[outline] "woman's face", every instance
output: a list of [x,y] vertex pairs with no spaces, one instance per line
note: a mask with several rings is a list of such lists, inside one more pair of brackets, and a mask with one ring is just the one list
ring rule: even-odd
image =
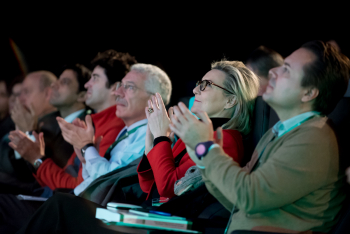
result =
[[[229,98],[225,97],[222,89],[216,86],[208,84],[202,92],[200,89],[200,85],[196,86],[193,90],[194,95],[195,93],[195,100],[191,110],[195,114],[199,111],[203,111],[207,113],[209,117],[227,117],[227,111],[224,111],[224,108],[228,99]],[[224,87],[224,82],[226,78],[225,73],[219,70],[214,69],[206,73],[202,80],[206,80],[211,81],[215,84],[220,85],[218,86]]]

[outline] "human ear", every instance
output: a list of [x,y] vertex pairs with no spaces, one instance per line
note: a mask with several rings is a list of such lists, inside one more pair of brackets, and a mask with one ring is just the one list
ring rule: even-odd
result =
[[316,98],[319,94],[319,90],[316,88],[308,88],[310,89],[306,89],[303,96],[301,100],[303,102],[308,102]]
[[237,104],[236,96],[232,96],[234,97],[230,97],[229,100],[228,98],[224,107],[224,109],[229,109],[233,107]]

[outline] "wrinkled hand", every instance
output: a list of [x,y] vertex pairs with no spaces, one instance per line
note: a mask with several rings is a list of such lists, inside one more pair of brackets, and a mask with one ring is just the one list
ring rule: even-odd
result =
[[346,170],[347,180],[347,181],[350,185],[350,168],[349,166]]
[[180,101],[179,105],[174,107],[174,115],[171,120],[170,129],[182,139],[182,140],[189,148],[194,149],[197,144],[201,142],[210,141],[214,141],[213,132],[213,127],[211,121],[205,112],[200,112],[196,115],[203,121],[199,121],[195,116],[193,116],[190,112],[186,106]]
[[[85,120],[86,128],[74,125],[76,124],[66,122],[63,118],[57,116],[57,120],[59,125],[61,129],[63,138],[74,147],[80,150],[82,148],[87,144],[95,142],[94,141],[94,129],[92,124],[92,120],[90,115],[86,115]],[[78,125],[80,124],[82,123],[78,123]],[[80,121],[75,121],[78,122]]]
[[15,131],[11,131],[9,137],[11,141],[9,144],[10,147],[18,152],[21,156],[23,158],[27,161],[33,165],[36,160],[44,157],[45,155],[45,144],[42,131],[39,135],[35,132],[32,132],[36,140],[34,143],[24,132],[17,130]]
[[[162,99],[159,93],[155,93],[157,94],[151,98],[153,100],[148,100],[148,107],[145,108],[145,112],[148,120],[148,125],[153,136],[155,138],[162,136],[166,136],[167,137],[169,136],[171,132],[169,126],[170,122],[170,118],[168,117],[166,109]],[[149,114],[148,110],[149,108],[153,108],[154,112]]]
[[29,105],[28,109],[20,103],[18,99],[16,99],[16,103],[11,111],[11,117],[16,126],[16,129],[23,131],[21,132],[31,131],[37,128],[38,117],[35,112],[32,104]]

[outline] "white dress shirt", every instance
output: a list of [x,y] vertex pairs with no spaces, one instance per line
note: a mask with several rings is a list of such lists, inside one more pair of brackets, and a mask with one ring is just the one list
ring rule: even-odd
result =
[[120,132],[116,139],[116,142],[125,129],[129,132],[136,128],[138,129],[129,135],[115,146],[110,153],[111,156],[109,160],[103,157],[101,157],[95,147],[88,147],[85,153],[85,158],[86,162],[83,167],[82,175],[85,180],[74,189],[74,193],[78,195],[85,190],[92,181],[101,176],[109,172],[127,165],[131,162],[143,155],[145,148],[145,141],[147,126],[147,119],[143,119],[135,123],[128,127],[124,127]]

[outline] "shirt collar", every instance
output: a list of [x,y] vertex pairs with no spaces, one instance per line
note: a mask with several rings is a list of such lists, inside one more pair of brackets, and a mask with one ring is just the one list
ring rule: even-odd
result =
[[147,124],[148,120],[146,119],[142,119],[144,120],[141,120],[137,122],[136,122],[128,127],[126,126],[120,131],[116,139],[118,139],[121,134],[126,130],[128,132],[137,127],[143,124]]
[[74,119],[78,117],[85,109],[80,109],[82,110],[79,110],[70,114],[64,118],[65,121],[69,123],[72,123]]
[[313,116],[321,114],[319,113],[321,112],[311,111],[310,112],[306,112],[293,117],[283,122],[279,121],[273,126],[272,131],[273,133],[279,137],[290,131],[301,124],[309,118],[313,117]]

